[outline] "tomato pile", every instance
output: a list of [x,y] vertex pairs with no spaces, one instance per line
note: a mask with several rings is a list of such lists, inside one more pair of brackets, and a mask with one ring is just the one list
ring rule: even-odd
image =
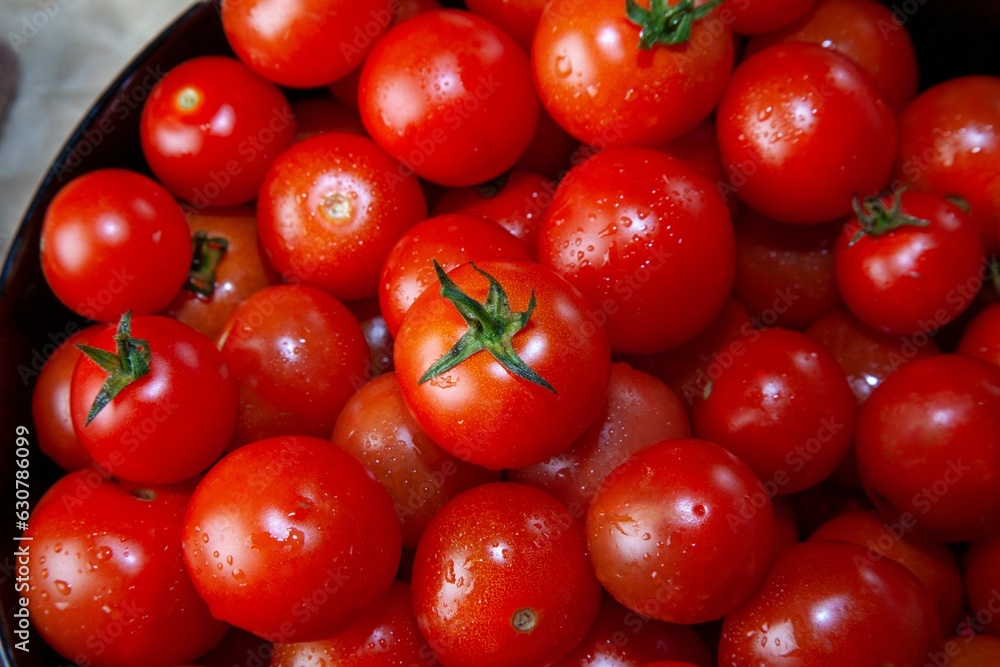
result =
[[67,473],[37,502],[28,527],[34,558],[28,595],[33,628],[65,658],[87,666],[328,666],[965,667],[1000,664],[1000,279],[992,257],[1000,248],[1000,77],[966,75],[918,92],[918,61],[904,24],[875,0],[470,0],[460,9],[430,0],[222,0],[221,20],[234,56],[193,57],[165,74],[142,109],[140,141],[148,172],[104,169],[77,176],[60,191],[46,212],[40,253],[45,279],[63,304],[91,323],[52,354],[35,385],[32,408],[39,447]]

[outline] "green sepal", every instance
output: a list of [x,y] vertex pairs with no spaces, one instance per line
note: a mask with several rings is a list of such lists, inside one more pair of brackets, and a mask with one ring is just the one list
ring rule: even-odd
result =
[[533,290],[526,311],[517,313],[511,311],[507,294],[502,286],[495,278],[472,263],[472,267],[490,282],[486,301],[482,304],[465,294],[434,259],[433,264],[441,286],[440,294],[452,303],[468,325],[468,329],[449,351],[430,366],[417,383],[422,384],[449,371],[480,351],[487,351],[511,374],[556,393],[555,388],[521,359],[513,348],[512,342],[514,335],[526,326],[537,304]]
[[150,371],[151,353],[148,341],[131,337],[131,310],[121,316],[114,338],[117,354],[87,345],[80,344],[76,346],[85,355],[109,374],[102,385],[90,408],[85,425],[89,425],[94,418],[127,386]]
[[681,0],[676,6],[670,6],[668,0],[650,0],[650,9],[645,9],[633,0],[626,0],[626,14],[629,20],[641,28],[639,47],[643,50],[650,50],[656,45],[678,45],[686,43],[690,39],[693,26],[696,21],[705,17],[721,4],[724,0],[713,0],[696,7],[693,0]]
[[855,194],[852,200],[853,210],[861,227],[848,243],[848,247],[852,246],[865,236],[878,236],[904,226],[912,226],[925,227],[929,225],[929,221],[902,213],[902,194],[905,189],[893,193],[892,203],[888,208],[880,197],[872,196],[866,197],[862,203]]
[[216,274],[218,266],[228,251],[228,241],[223,237],[209,237],[205,231],[197,231],[192,238],[193,250],[191,266],[187,280],[183,286],[186,289],[209,299],[214,293],[216,285]]

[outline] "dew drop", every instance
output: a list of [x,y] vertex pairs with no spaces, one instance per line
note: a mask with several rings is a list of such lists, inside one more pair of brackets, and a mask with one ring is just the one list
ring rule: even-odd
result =
[[565,55],[560,55],[555,58],[554,62],[556,75],[563,78],[565,78],[571,75],[573,70],[572,63],[569,57]]
[[69,595],[71,592],[71,586],[66,582],[62,580],[57,580],[53,583],[56,589],[60,594],[65,595]]
[[108,546],[103,546],[98,549],[96,553],[96,557],[98,561],[105,561],[111,558],[113,554],[112,550]]

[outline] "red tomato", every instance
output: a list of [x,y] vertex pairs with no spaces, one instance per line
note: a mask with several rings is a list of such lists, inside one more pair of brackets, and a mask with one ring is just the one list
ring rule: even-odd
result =
[[387,489],[394,502],[395,511],[401,522],[404,547],[413,549],[431,519],[449,499],[470,488],[490,482],[500,481],[500,474],[467,463],[443,451],[422,430],[405,405],[394,372],[373,379],[354,394],[341,412],[333,430],[332,441],[353,455],[365,465]]
[[821,525],[810,537],[809,541],[834,540],[853,543],[866,547],[869,560],[890,559],[904,566],[917,577],[931,598],[944,635],[953,632],[962,609],[963,599],[963,584],[956,557],[945,545],[921,540],[910,535],[908,526],[887,521],[877,511],[870,510],[842,514]]
[[340,411],[349,398],[369,377],[370,353],[362,332],[356,320],[343,304],[317,289],[299,285],[282,285],[260,291],[238,305],[218,338],[218,346],[235,379],[239,392],[239,412],[231,446],[238,446],[261,439],[283,435],[304,435],[328,439]]
[[263,254],[258,242],[256,216],[253,209],[242,207],[188,213],[188,220],[194,245],[194,266],[187,282],[166,309],[166,314],[197,329],[213,339],[219,334],[235,307],[244,299],[277,282],[277,278]]
[[682,13],[658,29],[652,27],[661,17],[650,16],[648,0],[640,0],[631,11],[618,0],[595,0],[573,3],[549,3],[540,19],[531,51],[536,83],[543,105],[557,122],[580,141],[590,144],[655,146],[686,133],[707,117],[718,102],[726,86],[735,59],[731,30],[718,17],[688,3],[677,3],[669,10]]
[[832,541],[803,543],[790,548],[779,555],[760,588],[746,604],[725,619],[719,652],[720,664],[753,665],[760,667],[789,667],[801,665],[822,665],[826,667],[857,667],[861,665],[923,665],[929,653],[940,641],[939,623],[929,597],[915,577],[902,566],[887,559],[868,559],[864,548],[858,545]]
[[551,182],[541,176],[528,172],[515,170],[491,183],[475,187],[450,189],[439,199],[433,210],[434,216],[449,213],[460,213],[483,217],[496,223],[523,242],[533,257],[537,254],[538,235],[545,212],[551,202],[555,187]]
[[371,363],[365,374],[365,379],[370,379],[393,370],[393,353],[394,341],[382,316],[377,297],[372,297],[364,300],[346,303],[345,304],[358,320],[369,349]]
[[941,195],[958,195],[968,203],[971,215],[977,226],[986,251],[992,254],[999,249],[998,224],[1000,217],[1000,78],[988,76],[969,76],[949,80],[924,91],[907,106],[900,115],[900,139],[897,163],[897,177],[914,191],[929,192]]
[[275,3],[268,0],[228,0],[222,3],[221,18],[228,41],[241,60],[261,76],[284,86],[307,88],[325,85],[346,75],[361,64],[381,34],[393,21],[392,0],[298,0],[293,3]]
[[69,474],[52,486],[35,506],[26,536],[31,561],[28,598],[32,625],[46,642],[72,662],[100,667],[133,667],[138,664],[165,667],[194,659],[219,642],[229,626],[213,618],[187,575],[180,548],[181,523],[191,491],[189,486],[162,486],[148,487],[106,479],[90,469]]
[[841,302],[834,274],[834,245],[842,226],[840,222],[812,225],[789,225],[772,221],[749,209],[744,209],[735,222],[736,264],[734,292],[753,317],[767,326],[776,325],[796,329],[804,328],[824,314],[836,308]]
[[473,215],[461,214],[444,214],[424,221],[405,232],[392,249],[383,265],[379,289],[379,300],[382,313],[391,334],[396,335],[409,308],[428,287],[435,288],[437,283],[433,262],[437,262],[447,272],[466,262],[493,259],[529,261],[531,258],[526,246],[497,224]]
[[861,407],[856,430],[856,448],[861,479],[871,500],[890,519],[913,523],[918,534],[941,541],[962,541],[975,539],[995,531],[1000,517],[1000,487],[994,481],[1000,477],[1000,369],[985,362],[959,355],[940,355],[910,362],[885,379]]
[[562,657],[580,642],[597,615],[602,592],[588,560],[582,527],[557,500],[537,489],[520,484],[498,483],[477,487],[453,499],[433,518],[417,548],[412,581],[413,602],[419,627],[443,664],[453,667],[508,667],[512,665],[545,665]]
[[356,459],[331,443],[313,438],[292,436],[259,441],[233,452],[215,465],[197,485],[184,518],[183,535],[184,558],[195,585],[215,616],[276,643],[322,640],[347,625],[358,613],[389,590],[400,559],[401,540],[399,524],[387,492]]
[[650,373],[666,382],[682,400],[689,413],[695,402],[701,398],[705,389],[712,380],[716,379],[733,361],[733,349],[741,337],[751,335],[755,328],[744,306],[733,298],[728,298],[716,318],[704,329],[690,341],[666,352],[640,357],[633,357],[628,360],[637,368]]
[[967,325],[958,346],[957,352],[1000,366],[1000,304],[992,304],[976,315]]
[[719,619],[750,595],[768,569],[774,547],[774,520],[770,502],[750,468],[722,448],[700,439],[666,440],[638,451],[612,472],[594,497],[587,518],[588,545],[597,577],[617,600],[632,610],[658,620],[689,624]]
[[997,563],[1000,558],[1000,533],[995,531],[971,542],[964,557],[965,589],[973,619],[983,631],[995,636],[1000,636],[1000,573]]
[[276,86],[258,77],[242,63],[232,58],[217,56],[204,56],[187,61],[170,70],[153,89],[142,110],[140,139],[144,156],[154,174],[174,195],[191,203],[199,210],[210,206],[221,207],[242,204],[254,199],[274,158],[290,146],[295,135],[295,122],[288,101]]
[[468,0],[466,4],[469,10],[484,17],[511,35],[526,52],[530,52],[536,28],[547,0]]
[[733,361],[706,388],[702,400],[695,403],[693,415],[694,432],[700,437],[711,439],[745,461],[761,477],[770,495],[793,493],[815,485],[831,474],[846,453],[852,441],[857,405],[844,373],[835,358],[804,334],[781,329],[770,329],[751,333],[732,348]]
[[393,245],[404,231],[426,217],[426,204],[417,180],[410,175],[403,175],[402,167],[366,138],[348,134],[325,133],[298,143],[280,156],[273,165],[262,187],[258,203],[259,231],[261,242],[272,264],[287,282],[299,282],[318,287],[341,299],[359,299],[376,294],[381,266]]
[[355,134],[361,136],[367,135],[356,109],[332,99],[300,99],[291,105],[296,125],[295,141],[300,142],[312,136],[326,132],[333,132]]
[[922,331],[929,334],[954,319],[969,307],[982,284],[983,249],[970,218],[960,209],[940,196],[906,192],[886,199],[868,198],[856,207],[856,215],[846,222],[834,250],[835,271],[838,286],[847,306],[858,318],[877,329],[896,334],[910,335]]
[[542,225],[539,243],[539,261],[552,267],[582,292],[594,306],[593,317],[606,322],[612,347],[616,352],[649,353],[671,349],[691,339],[719,313],[734,283],[734,239],[728,211],[715,187],[685,163],[662,152],[646,149],[613,149],[597,155],[574,168],[560,184]]
[[82,353],[76,346],[87,343],[97,333],[105,328],[101,325],[92,325],[71,335],[49,356],[37,377],[32,395],[32,419],[39,449],[64,470],[69,472],[87,467],[92,463],[92,459],[78,438],[72,425],[70,395],[71,381],[74,369]]
[[485,261],[477,265],[465,264],[446,277],[450,295],[456,288],[478,303],[474,308],[485,334],[473,338],[462,354],[472,354],[450,369],[428,378],[431,367],[438,371],[445,355],[451,360],[464,358],[452,349],[470,330],[464,298],[455,297],[463,306],[463,312],[437,290],[429,289],[412,305],[396,340],[395,363],[403,397],[418,423],[439,446],[464,460],[493,469],[521,467],[537,463],[564,449],[596,419],[606,398],[610,372],[610,352],[605,331],[586,317],[590,307],[580,293],[545,266],[523,262]]
[[583,517],[602,481],[634,452],[662,440],[689,437],[691,432],[689,421],[680,400],[663,382],[624,363],[614,363],[611,368],[610,384],[605,405],[597,419],[568,447],[551,458],[535,465],[507,471],[507,479],[541,488],[563,502],[575,516]]
[[439,664],[432,650],[421,635],[414,616],[409,585],[395,581],[387,594],[368,607],[344,629],[323,640],[276,645],[269,667],[324,667],[328,666],[347,667],[418,667]]
[[939,354],[940,350],[934,340],[927,335],[910,337],[903,337],[885,333],[870,328],[845,309],[837,309],[817,320],[804,332],[835,357],[847,375],[849,383],[859,403],[864,402],[876,387],[890,374],[909,361]]
[[735,0],[734,2],[726,3],[720,11],[720,17],[731,25],[733,31],[740,34],[752,34],[773,31],[789,24],[808,12],[813,6],[815,0]]
[[[79,358],[71,379],[70,410],[74,429],[82,445],[102,469],[122,479],[165,485],[185,480],[206,469],[222,453],[233,434],[237,408],[236,387],[222,356],[208,337],[190,327],[167,317],[143,316],[131,318],[127,313],[117,327],[109,325],[89,338],[88,358]],[[89,354],[102,355],[100,363]]]
[[722,164],[715,125],[713,119],[705,119],[690,131],[658,147],[661,150],[688,163],[697,172],[716,185],[729,209],[734,216],[740,209],[740,200],[724,187],[727,181],[725,170]]
[[478,15],[454,10],[440,10],[423,13],[400,25],[378,43],[362,69],[359,94],[361,116],[366,128],[377,143],[402,162],[408,171],[441,185],[462,186],[485,182],[512,167],[530,143],[537,125],[538,103],[527,58],[511,37]]
[[916,94],[918,81],[918,65],[913,43],[905,26],[899,23],[896,15],[887,5],[871,0],[818,0],[806,14],[773,32],[756,36],[747,44],[747,56],[778,43],[789,42],[803,42],[816,44],[846,56],[870,74],[883,99],[895,110],[901,110]]
[[67,307],[86,318],[108,322],[117,321],[127,309],[138,315],[155,313],[167,305],[186,280],[191,260],[191,247],[187,225],[182,211],[166,189],[145,176],[119,169],[104,169],[76,178],[60,190],[47,209],[41,233],[41,266],[49,287]]
[[622,606],[609,595],[605,595],[596,620],[584,638],[571,653],[553,665],[553,667],[638,667],[653,659],[680,658],[691,661],[679,664],[707,667],[711,662],[709,651],[695,632],[689,627],[652,620]]
[[721,154],[733,190],[747,204],[769,218],[786,223],[818,223],[832,220],[850,213],[853,194],[867,195],[882,190],[890,180],[897,143],[895,118],[891,109],[883,102],[869,76],[849,59],[814,44],[793,43],[776,45],[748,58],[737,68],[716,112]]

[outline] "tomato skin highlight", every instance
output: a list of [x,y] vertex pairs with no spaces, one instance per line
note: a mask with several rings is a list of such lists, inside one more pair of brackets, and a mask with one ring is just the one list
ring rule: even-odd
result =
[[328,442],[314,438],[290,436],[264,440],[243,447],[224,458],[198,483],[185,514],[183,535],[184,557],[195,585],[215,616],[270,640],[317,641],[338,630],[390,588],[401,557],[400,525],[387,492],[353,456]]
[[566,654],[581,640],[598,613],[602,592],[586,555],[586,544],[581,524],[556,499],[533,487],[508,482],[480,486],[454,498],[434,517],[418,547],[413,568],[413,603],[420,629],[444,665],[451,667],[506,667],[510,665],[546,665]]
[[847,58],[811,43],[778,44],[748,58],[737,68],[717,110],[717,128],[723,163],[730,177],[730,186],[746,205],[777,222],[810,224],[830,221],[850,213],[853,195],[865,196],[879,192],[890,182],[897,144],[895,114],[881,98],[868,74]]
[[587,518],[587,541],[597,577],[617,600],[634,611],[661,621],[688,624],[720,619],[749,596],[764,575],[773,555],[775,536],[774,517],[770,501],[751,468],[721,447],[697,438],[662,441],[638,451],[612,472],[593,499]]
[[[523,313],[534,291],[537,305],[526,327],[513,337],[514,349],[526,364],[554,387],[556,392],[510,374],[487,351],[481,351],[444,374],[423,383],[417,382],[469,329],[456,307],[434,289],[428,289],[410,308],[395,343],[395,364],[403,397],[418,423],[439,446],[461,459],[495,470],[536,464],[566,447],[596,419],[606,397],[610,374],[610,351],[606,333],[587,316],[592,308],[578,291],[548,268],[534,263],[493,260],[475,264],[482,270],[494,276],[507,292],[512,310]],[[468,263],[449,272],[449,277],[472,298],[484,302],[489,282]]]

